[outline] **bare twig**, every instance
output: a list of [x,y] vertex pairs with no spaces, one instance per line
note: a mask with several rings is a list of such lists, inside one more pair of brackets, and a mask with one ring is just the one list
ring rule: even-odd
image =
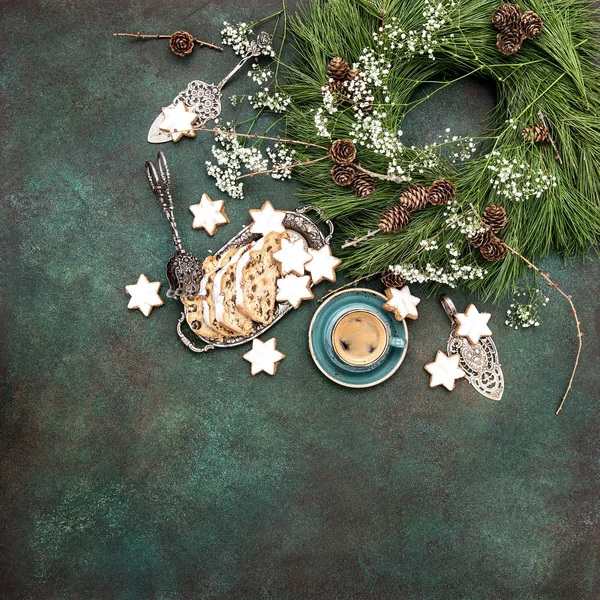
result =
[[513,254],[525,262],[529,268],[533,269],[547,281],[549,287],[553,288],[567,300],[570,304],[575,321],[578,335],[578,349],[574,366],[567,389],[562,399],[561,403],[556,412],[557,416],[561,411],[565,403],[567,397],[571,389],[579,363],[583,344],[583,334],[581,330],[581,324],[571,296],[567,295],[559,286],[550,279],[549,275],[543,272],[535,265],[516,250],[511,247],[507,244],[503,242],[507,249]]
[[268,170],[251,172],[252,173],[247,173],[240,176],[236,177],[236,181],[242,179],[250,177],[251,178],[256,175],[273,173],[275,172],[287,170],[298,167],[313,164],[330,158],[328,155],[319,158],[302,162],[295,162],[290,165],[280,165]]
[[374,178],[379,180],[388,181],[399,184],[403,184],[407,183],[406,179],[397,177],[390,175],[386,175],[371,171],[363,167],[358,164],[354,164],[357,170]]

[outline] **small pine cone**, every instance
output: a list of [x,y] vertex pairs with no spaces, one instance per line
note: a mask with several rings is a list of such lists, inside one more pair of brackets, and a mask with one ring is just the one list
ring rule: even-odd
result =
[[349,69],[347,76],[347,80],[350,81],[354,80],[360,77],[360,71],[357,69],[351,69],[350,71]]
[[400,275],[396,274],[388,268],[382,273],[381,277],[381,281],[383,285],[386,289],[391,288],[395,288],[399,289],[403,287],[406,283],[406,279]]
[[341,102],[345,100],[347,96],[347,89],[344,84],[344,82],[339,80],[331,79],[327,84],[327,85],[334,96],[336,102]]
[[489,243],[481,247],[480,250],[482,257],[486,260],[492,262],[500,261],[506,256],[507,250],[506,246],[500,239],[493,235]]
[[331,174],[334,182],[338,185],[343,187],[351,185],[354,180],[356,176],[356,167],[352,164],[335,164],[331,170]]
[[395,233],[409,226],[411,217],[410,213],[404,206],[397,204],[391,207],[381,215],[379,222],[379,230],[385,233]]
[[427,205],[428,199],[428,189],[422,185],[415,185],[406,189],[401,196],[399,202],[411,212],[424,209]]
[[522,37],[526,39],[533,40],[541,34],[543,29],[543,22],[539,15],[532,11],[527,11],[521,16],[520,23],[520,29]]
[[329,62],[327,71],[328,77],[337,80],[342,81],[346,79],[350,70],[347,62],[342,58],[338,56],[334,56]]
[[492,204],[485,209],[482,215],[482,223],[486,226],[495,234],[501,231],[506,226],[507,220],[506,210],[501,206],[496,204]]
[[348,164],[353,162],[356,157],[356,147],[351,140],[343,139],[338,139],[333,142],[329,150],[329,154],[334,162],[340,164]]
[[545,125],[541,124],[533,124],[525,129],[522,134],[523,140],[530,143],[550,143],[551,139],[549,130]]
[[428,190],[428,200],[432,205],[439,206],[447,204],[455,198],[455,187],[452,182],[446,179],[439,179],[432,184]]
[[519,5],[515,4],[505,3],[497,8],[492,17],[492,24],[497,30],[502,31],[514,30],[518,29],[520,24],[522,13]]
[[516,54],[522,47],[523,41],[519,29],[515,30],[508,30],[497,35],[497,48],[502,54],[508,56]]
[[173,53],[179,56],[184,56],[191,53],[193,51],[194,43],[194,37],[190,33],[180,30],[173,33],[169,39],[170,47]]
[[476,248],[481,248],[489,244],[493,236],[492,232],[489,228],[485,227],[483,231],[479,231],[472,236],[467,238],[469,243]]
[[352,185],[354,193],[359,197],[364,198],[372,194],[375,189],[376,185],[375,179],[363,173],[361,173],[356,175],[353,181]]

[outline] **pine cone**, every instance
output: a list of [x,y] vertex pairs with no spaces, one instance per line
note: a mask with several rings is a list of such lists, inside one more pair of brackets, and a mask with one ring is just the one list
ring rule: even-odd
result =
[[347,80],[350,81],[357,79],[360,75],[360,71],[357,69],[351,69],[350,71],[349,69],[347,76]]
[[540,35],[543,29],[543,22],[540,16],[536,13],[532,11],[527,11],[521,16],[520,23],[520,30],[523,37],[527,39],[532,40]]
[[411,217],[410,213],[404,206],[397,204],[391,207],[381,215],[379,222],[379,229],[385,233],[395,233],[405,228],[409,225]]
[[376,183],[374,179],[368,175],[361,173],[357,174],[353,181],[352,185],[354,193],[359,197],[364,198],[372,194],[376,187]]
[[180,30],[172,34],[169,40],[170,47],[173,53],[179,56],[184,56],[192,52],[194,45],[194,37],[190,33]]
[[485,209],[482,215],[482,223],[486,226],[494,233],[500,232],[506,225],[507,221],[507,217],[505,209],[501,206],[496,204],[492,204]]
[[426,207],[428,200],[428,189],[422,185],[415,185],[406,189],[400,197],[399,202],[411,212],[424,209]]
[[343,81],[332,79],[330,79],[327,84],[329,88],[334,96],[337,102],[344,101],[347,97],[347,89]]
[[406,283],[406,279],[400,275],[396,274],[388,268],[382,273],[381,278],[382,285],[386,288],[395,288],[399,289],[403,287]]
[[507,30],[497,35],[497,46],[499,51],[504,55],[509,56],[517,53],[522,47],[523,41],[520,32],[517,28],[516,30]]
[[335,164],[331,170],[331,174],[334,182],[340,186],[349,186],[354,180],[356,176],[356,169],[353,164]]
[[348,164],[353,162],[356,157],[356,148],[354,144],[351,140],[344,139],[340,139],[333,142],[329,150],[330,156],[335,163],[342,164]]
[[505,3],[497,8],[492,17],[492,23],[495,28],[500,31],[517,30],[520,24],[522,13],[519,5],[515,4]]
[[338,56],[334,56],[329,62],[327,71],[328,77],[337,80],[342,81],[346,79],[350,70],[347,62],[342,58]]
[[500,239],[493,235],[489,243],[481,247],[480,250],[482,257],[486,260],[492,262],[500,261],[506,256],[507,250],[506,246]]
[[489,244],[493,236],[492,232],[489,228],[485,227],[483,231],[479,231],[474,235],[467,238],[469,243],[476,248],[481,248]]
[[522,133],[523,141],[531,143],[550,143],[551,139],[549,130],[545,125],[541,124],[534,124],[527,127]]
[[428,199],[431,204],[437,206],[445,205],[454,199],[455,195],[455,187],[452,182],[446,179],[438,179],[430,187],[428,191]]

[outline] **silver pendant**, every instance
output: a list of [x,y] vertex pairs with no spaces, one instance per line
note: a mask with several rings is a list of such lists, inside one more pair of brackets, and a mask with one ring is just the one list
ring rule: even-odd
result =
[[[221,114],[222,109],[221,105],[222,89],[232,76],[240,70],[249,59],[259,56],[270,43],[270,35],[263,31],[250,44],[248,52],[230,73],[219,84],[212,84],[197,80],[191,81],[184,91],[180,92],[167,108],[172,108],[182,101],[189,109],[198,114],[197,124],[201,127],[207,122],[216,118]],[[167,132],[161,130],[160,126],[165,118],[162,111],[153,122],[148,133],[148,143],[163,143],[172,141],[171,135]]]
[[460,358],[459,365],[465,371],[467,380],[480,394],[493,400],[501,400],[504,390],[504,379],[496,347],[491,336],[482,337],[476,345],[472,345],[467,339],[456,335],[457,323],[455,316],[457,312],[453,303],[447,295],[441,295],[440,300],[445,311],[453,324],[447,344],[447,355],[459,354]]

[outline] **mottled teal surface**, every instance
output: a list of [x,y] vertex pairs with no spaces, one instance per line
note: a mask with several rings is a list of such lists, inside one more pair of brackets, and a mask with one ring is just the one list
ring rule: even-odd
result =
[[[166,42],[135,42],[111,38],[113,31],[170,32],[182,27],[215,41],[223,19],[247,20],[274,10],[276,3],[84,0],[4,0],[1,21],[1,177],[2,434],[0,443],[2,598],[51,600],[224,599],[594,599],[600,597],[598,407],[600,364],[598,294],[600,262],[547,260],[544,265],[575,299],[586,336],[581,368],[563,414],[553,415],[570,375],[577,344],[568,304],[555,294],[538,331],[514,332],[502,325],[507,306],[478,305],[494,314],[491,322],[507,382],[502,402],[486,401],[461,381],[454,393],[429,388],[423,365],[444,347],[450,324],[435,297],[420,303],[420,320],[410,323],[411,350],[397,375],[380,387],[356,392],[337,386],[320,375],[308,352],[307,331],[316,303],[305,303],[271,330],[286,356],[275,377],[251,377],[241,349],[193,356],[174,335],[180,308],[172,300],[147,318],[128,309],[124,287],[143,273],[164,281],[164,265],[172,253],[166,222],[148,188],[143,165],[158,150],[144,141],[155,115],[192,77],[218,81],[236,62],[231,52],[198,51],[183,61],[170,53]],[[248,221],[247,210],[270,198],[278,208],[294,208],[293,185],[257,178],[249,184],[246,200],[226,202],[231,222],[212,239],[192,228],[188,208],[204,191],[221,198],[204,171],[211,140],[203,138],[165,147],[173,174],[176,209],[186,247],[200,255],[217,249]],[[472,82],[436,99],[404,129],[414,138],[436,136],[449,126],[457,133],[477,132],[493,99],[484,85]],[[250,80],[240,76],[228,90],[243,93]],[[464,308],[470,299],[452,292],[457,307]]]

